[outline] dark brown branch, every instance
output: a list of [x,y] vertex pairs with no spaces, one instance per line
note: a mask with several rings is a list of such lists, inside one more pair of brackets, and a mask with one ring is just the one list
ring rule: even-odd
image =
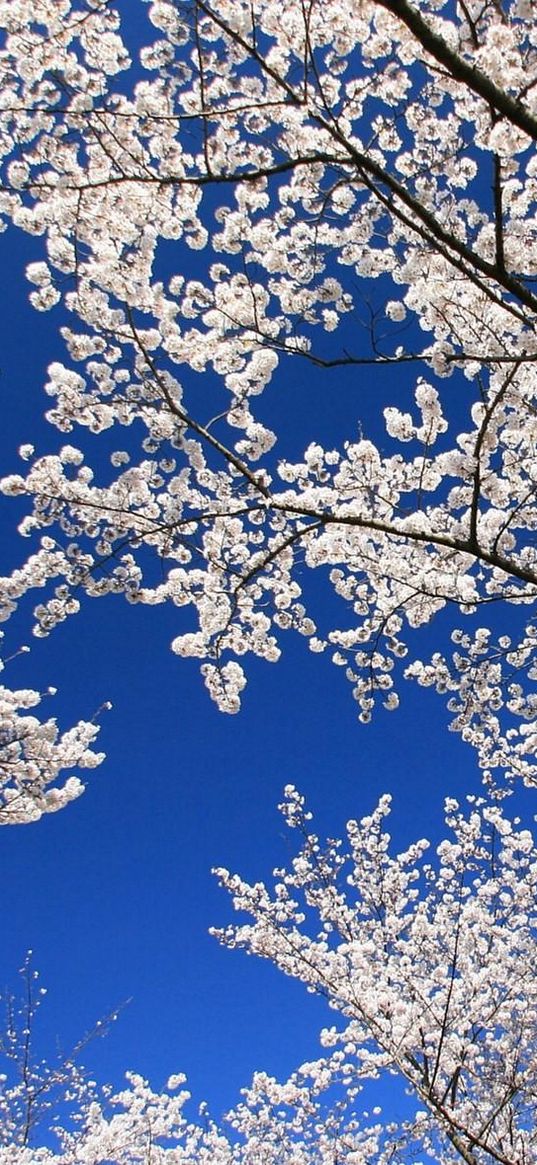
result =
[[514,98],[501,89],[477,67],[468,63],[457,52],[450,48],[445,40],[432,29],[422,16],[420,12],[405,0],[375,0],[379,5],[400,19],[408,28],[427,53],[448,70],[450,76],[464,84],[473,92],[482,97],[487,104],[533,139],[537,141],[537,119]]
[[494,175],[493,186],[494,208],[495,241],[496,249],[496,262],[498,270],[505,276],[506,272],[505,262],[504,241],[503,209],[502,188],[502,173],[501,160],[496,153],[494,156]]
[[326,525],[333,524],[358,528],[384,534],[398,539],[403,538],[411,541],[450,549],[468,555],[472,558],[500,570],[507,575],[527,583],[536,588],[537,598],[537,570],[530,570],[497,553],[493,553],[467,539],[457,537],[433,531],[426,532],[413,530],[407,530],[373,518],[356,515],[339,515],[324,511],[319,511],[312,507],[272,499],[271,503],[273,507],[282,511],[312,518]]
[[[516,362],[509,372],[504,382],[487,408],[475,443],[474,454],[476,465],[474,473],[474,482],[470,514],[470,524],[469,537],[472,544],[478,547],[478,524],[481,483],[481,467],[480,463],[481,453],[490,422],[495,410],[503,399],[515,376],[519,366]],[[497,552],[498,539],[496,539],[493,549],[493,553]]]

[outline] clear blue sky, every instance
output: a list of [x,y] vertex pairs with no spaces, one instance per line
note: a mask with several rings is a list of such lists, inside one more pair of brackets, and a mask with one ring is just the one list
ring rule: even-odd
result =
[[[359,725],[347,682],[326,657],[312,656],[301,639],[285,638],[283,660],[276,666],[251,663],[242,714],[232,718],[219,714],[205,692],[196,665],[172,657],[168,644],[179,631],[177,610],[131,608],[121,600],[87,601],[79,615],[10,666],[6,679],[10,686],[59,687],[49,709],[65,725],[90,716],[105,699],[113,701],[113,711],[105,716],[100,739],[108,760],[88,777],[88,791],[74,806],[33,826],[0,831],[0,881],[4,888],[0,983],[11,984],[28,947],[50,993],[41,1020],[45,1050],[57,1035],[66,1047],[123,1000],[132,999],[107,1039],[92,1046],[87,1055],[99,1079],[119,1082],[125,1068],[143,1072],[158,1088],[171,1072],[186,1071],[195,1097],[208,1099],[215,1113],[233,1102],[255,1068],[282,1075],[317,1052],[317,1029],[328,1018],[323,1005],[264,963],[222,950],[207,931],[229,919],[229,906],[209,870],[220,865],[260,880],[291,854],[276,807],[285,783],[294,782],[308,797],[321,833],[339,835],[347,819],[369,811],[382,791],[395,794],[393,833],[402,845],[415,836],[439,836],[442,800],[478,783],[473,754],[445,729],[447,715],[441,701],[431,693],[407,686],[399,713],[380,712],[369,727]],[[43,453],[64,443],[42,420],[48,401],[42,391],[47,363],[64,355],[56,335],[60,313],[37,315],[28,305],[23,265],[40,256],[41,241],[9,232],[1,237],[3,342],[0,362],[5,472],[18,472],[17,445],[30,440]],[[285,369],[267,395],[267,413],[283,420],[285,452],[299,454],[313,437],[334,441],[354,436],[359,415],[373,422],[382,386],[389,386],[384,403],[394,404],[409,391],[410,375],[394,382],[355,372],[335,373],[329,382],[297,363]],[[19,563],[31,547],[13,534],[19,503],[2,500],[4,571]],[[7,625],[7,654],[28,638],[28,619]],[[327,590],[318,587],[317,602],[324,603]]]

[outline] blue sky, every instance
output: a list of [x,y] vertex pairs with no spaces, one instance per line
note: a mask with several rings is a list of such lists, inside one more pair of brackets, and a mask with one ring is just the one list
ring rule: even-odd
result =
[[[346,820],[369,811],[381,792],[394,793],[393,831],[399,845],[421,836],[439,837],[443,798],[478,786],[474,755],[445,729],[449,718],[439,698],[407,684],[399,713],[379,712],[370,726],[359,725],[347,682],[326,657],[312,656],[301,638],[285,638],[283,660],[276,666],[250,662],[243,711],[236,718],[220,715],[206,694],[196,666],[172,656],[168,645],[181,629],[177,610],[132,608],[120,600],[87,600],[80,614],[12,663],[5,679],[13,687],[59,688],[49,710],[65,725],[90,716],[107,699],[114,707],[102,720],[101,744],[108,756],[104,765],[89,775],[87,792],[77,803],[31,827],[4,829],[0,835],[0,877],[4,890],[0,982],[11,986],[28,947],[50,993],[40,1020],[43,1049],[53,1048],[56,1035],[66,1048],[121,1002],[131,1000],[106,1040],[93,1043],[86,1056],[99,1079],[119,1082],[127,1067],[143,1072],[159,1087],[171,1072],[186,1071],[195,1097],[208,1099],[215,1114],[231,1104],[256,1068],[283,1075],[316,1054],[318,1029],[328,1018],[323,1004],[261,962],[221,949],[207,930],[230,919],[229,905],[209,871],[220,865],[260,880],[292,853],[276,808],[285,783],[294,783],[306,794],[321,833],[340,835]],[[40,453],[55,450],[64,439],[44,424],[46,366],[64,354],[56,335],[60,312],[40,316],[28,306],[24,264],[40,256],[40,241],[9,232],[1,237],[3,335],[0,382],[5,472],[18,472],[17,445],[30,440]],[[298,362],[285,365],[266,397],[266,413],[283,425],[282,450],[297,457],[313,437],[332,443],[355,435],[359,415],[378,433],[378,406],[407,399],[414,372],[335,372],[330,380]],[[4,571],[19,563],[30,547],[14,533],[20,505],[2,499]],[[7,655],[28,639],[28,617],[7,624]],[[322,607],[329,592],[314,580],[314,601]],[[436,630],[423,636],[423,651],[431,650]]]

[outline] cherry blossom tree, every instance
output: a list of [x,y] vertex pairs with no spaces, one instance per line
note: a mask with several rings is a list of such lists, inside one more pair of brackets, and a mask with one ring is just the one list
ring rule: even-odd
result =
[[[204,1105],[191,1117],[184,1075],[175,1074],[158,1093],[140,1075],[129,1073],[124,1090],[99,1089],[69,1057],[56,1070],[32,1060],[28,1037],[34,1016],[34,982],[23,1008],[22,1042],[12,1021],[3,1050],[8,1066],[0,1090],[2,1161],[14,1165],[143,1165],[334,1165],[426,1160],[448,1163],[518,1165],[536,1160],[537,928],[537,850],[531,832],[507,817],[497,796],[471,797],[463,808],[451,799],[446,805],[446,836],[431,857],[423,839],[394,855],[386,826],[391,800],[385,796],[369,816],[348,823],[346,842],[319,843],[300,795],[289,785],[282,808],[287,824],[300,835],[300,851],[287,870],[276,870],[273,888],[246,882],[224,870],[216,871],[239,912],[251,920],[218,933],[223,942],[266,958],[328,1000],[339,1022],[321,1032],[322,1054],[280,1083],[260,1071],[222,1123],[212,1119]],[[43,1120],[55,1115],[55,1143],[38,1145]]]
[[[22,447],[28,470],[4,478],[3,493],[26,497],[30,507],[20,529],[35,544],[27,562],[2,582],[4,618],[42,586],[34,632],[45,637],[89,595],[122,594],[131,602],[195,608],[195,624],[181,623],[172,647],[178,655],[199,657],[208,691],[224,711],[237,711],[245,682],[244,655],[277,661],[284,630],[295,630],[346,670],[364,722],[378,700],[395,709],[402,675],[447,694],[455,728],[478,750],[480,766],[535,782],[535,596],[535,340],[537,71],[533,7],[528,1],[414,5],[404,0],[201,0],[148,3],[148,43],[140,51],[123,37],[119,9],[103,0],[3,0],[0,206],[5,220],[36,237],[36,258],[27,269],[33,305],[42,311],[55,307],[67,355],[49,366],[50,423],[81,440],[47,456]],[[341,448],[324,447],[323,432],[293,459],[281,458],[269,414],[277,390],[321,373],[326,397],[348,393],[348,439]],[[422,659],[419,632],[447,609],[455,644]],[[341,601],[341,617],[311,611],[307,569],[319,571]],[[118,432],[111,467],[104,460],[97,435],[111,428]],[[508,634],[500,633],[493,614],[499,604],[510,607]],[[406,406],[403,373],[415,399]],[[375,400],[386,434],[379,439]],[[92,454],[82,430],[95,434]]]
[[446,803],[447,834],[431,861],[428,841],[419,841],[394,856],[386,826],[391,800],[385,796],[369,816],[348,824],[346,841],[322,845],[312,831],[302,797],[289,786],[282,809],[289,825],[302,835],[302,848],[289,870],[276,870],[273,892],[260,883],[252,886],[222,870],[218,874],[232,894],[235,907],[252,915],[253,922],[223,931],[223,941],[269,958],[284,972],[300,979],[311,990],[322,993],[344,1021],[322,1034],[327,1057],[318,1064],[326,1082],[341,1081],[352,1096],[392,1075],[402,1078],[412,1099],[411,1114],[399,1123],[388,1116],[367,1129],[368,1145],[356,1159],[389,1160],[410,1153],[433,1160],[518,1162],[535,1160],[536,995],[534,971],[536,884],[535,844],[531,832],[507,817],[495,797],[471,798],[464,810],[452,799]]

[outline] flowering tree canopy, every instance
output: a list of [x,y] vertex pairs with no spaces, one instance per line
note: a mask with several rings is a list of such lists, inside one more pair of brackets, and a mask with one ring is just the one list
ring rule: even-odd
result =
[[[364,722],[378,699],[394,709],[401,674],[448,693],[455,728],[477,748],[481,767],[536,781],[533,679],[537,633],[532,611],[537,593],[535,529],[536,194],[537,74],[533,7],[524,0],[511,3],[412,4],[404,0],[196,0],[182,4],[156,0],[147,7],[150,44],[130,46],[116,9],[100,0],[3,0],[0,207],[5,220],[36,237],[36,260],[27,267],[33,305],[42,312],[56,306],[67,355],[49,366],[50,423],[74,440],[52,456],[21,448],[29,467],[4,479],[3,493],[25,496],[31,505],[20,530],[35,543],[27,562],[2,582],[3,617],[38,586],[46,590],[35,612],[35,633],[42,636],[79,608],[82,595],[122,594],[131,602],[195,607],[196,619],[171,645],[179,655],[199,657],[209,694],[229,713],[239,708],[245,654],[277,661],[283,630],[295,629],[346,669]],[[341,448],[324,447],[322,432],[293,461],[280,457],[269,411],[286,365],[285,394],[320,370],[327,398],[350,390],[348,438]],[[320,568],[341,602],[341,616],[311,614],[304,568]],[[448,607],[455,647],[421,660],[418,631]],[[117,430],[110,466],[80,434]],[[509,637],[484,616],[500,602],[513,608]],[[373,372],[382,390],[382,437],[368,386]],[[401,408],[401,369],[413,380],[414,404]],[[458,618],[483,607],[478,626]]]
[[[0,1160],[7,1165],[286,1165],[377,1165],[418,1159],[470,1165],[528,1165],[536,1160],[537,928],[537,851],[531,833],[507,817],[494,797],[472,798],[464,810],[453,800],[446,805],[446,836],[430,859],[427,841],[417,841],[403,853],[393,854],[386,828],[390,798],[384,798],[370,815],[348,824],[346,842],[319,843],[299,793],[288,786],[282,808],[288,825],[301,835],[301,850],[287,870],[276,870],[273,890],[218,870],[237,910],[250,914],[251,921],[220,933],[223,942],[263,956],[325,998],[339,1015],[339,1025],[322,1031],[323,1055],[301,1066],[284,1084],[258,1072],[236,1108],[219,1124],[202,1105],[198,1116],[189,1116],[184,1075],[172,1075],[165,1089],[156,1093],[140,1075],[129,1074],[125,1089],[99,1091],[70,1056],[56,1068],[34,1060],[29,1039],[35,1012],[35,987],[25,997],[22,1028],[13,1019],[2,1047],[8,1070],[0,1079]],[[55,1145],[36,1148],[36,1137],[54,1114]],[[396,1078],[406,1086],[386,1112],[386,1089]]]

